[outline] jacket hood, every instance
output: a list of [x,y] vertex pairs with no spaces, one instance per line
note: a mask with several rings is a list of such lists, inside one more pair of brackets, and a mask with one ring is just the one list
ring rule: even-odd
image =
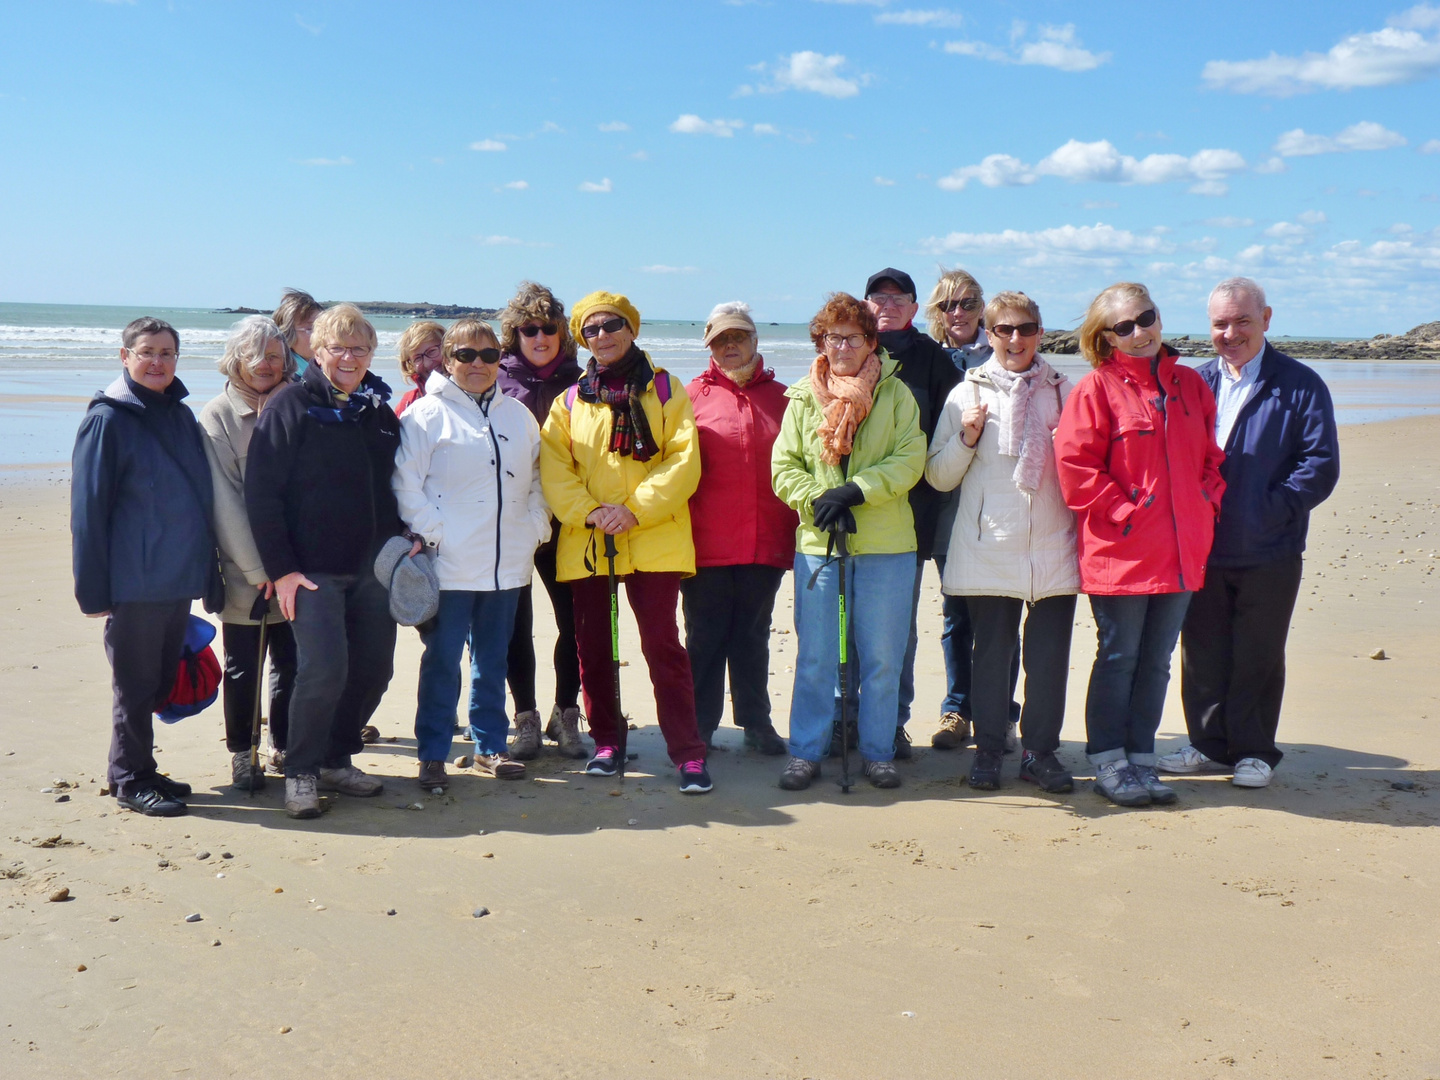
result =
[[[790,385],[784,393],[787,398],[813,397],[808,372]],[[893,376],[898,365],[884,347],[878,347],[876,352],[880,359],[882,367],[881,382]]]
[[[148,407],[141,394],[156,394],[139,387],[139,393],[127,373],[122,372],[113,382],[102,391],[97,392],[87,406],[87,411],[103,404],[124,408],[142,414]],[[190,394],[177,375],[161,396],[169,397],[176,402],[180,402]]]

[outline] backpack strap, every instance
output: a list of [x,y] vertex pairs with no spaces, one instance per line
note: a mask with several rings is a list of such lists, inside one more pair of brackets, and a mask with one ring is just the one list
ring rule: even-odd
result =
[[654,384],[658,399],[662,407],[670,400],[672,392],[672,386],[669,373],[662,370],[655,373]]
[[565,392],[564,399],[565,407],[567,411],[573,411],[573,407],[575,402],[578,390],[578,383],[570,386]]

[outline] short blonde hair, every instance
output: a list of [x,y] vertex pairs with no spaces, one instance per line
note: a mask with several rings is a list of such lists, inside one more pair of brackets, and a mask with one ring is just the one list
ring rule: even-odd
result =
[[372,351],[377,343],[376,331],[358,307],[350,303],[342,303],[326,309],[317,317],[312,331],[311,342],[315,349],[337,343],[341,337],[356,336],[363,337]]
[[1039,324],[1044,325],[1038,305],[1032,298],[1020,291],[1002,291],[994,296],[985,307],[983,315],[985,326],[993,326],[998,320],[1000,312],[1007,310],[1022,311],[1032,320]]
[[948,334],[944,314],[938,306],[942,303],[955,297],[972,288],[980,299],[984,299],[983,289],[975,278],[965,270],[957,268],[942,273],[924,306],[929,336],[944,345],[948,343]]
[[1114,310],[1125,300],[1140,300],[1160,313],[1145,285],[1132,282],[1121,282],[1108,287],[1095,297],[1089,305],[1079,331],[1079,345],[1082,355],[1096,369],[1109,360],[1114,350],[1104,335],[1112,323]]
[[480,337],[489,339],[498,350],[500,343],[493,329],[487,322],[471,317],[459,319],[445,331],[442,342],[442,348],[445,359],[449,360],[454,359],[454,351],[459,341]]
[[443,342],[446,330],[441,324],[428,320],[413,322],[401,335],[398,342],[398,363],[403,376],[409,381],[414,382],[417,374],[417,369],[414,359],[415,354],[421,351],[429,341]]

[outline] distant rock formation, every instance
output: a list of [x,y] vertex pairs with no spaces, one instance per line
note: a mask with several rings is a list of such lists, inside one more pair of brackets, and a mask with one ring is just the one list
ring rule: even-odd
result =
[[[485,320],[497,318],[501,309],[455,305],[435,304],[427,302],[413,303],[371,301],[354,303],[363,313],[390,316],[424,318],[455,319],[466,317],[473,317]],[[247,307],[218,308],[215,313],[248,315],[255,314],[271,315],[273,311]],[[337,301],[322,302],[325,307],[333,306]]]
[[[1440,320],[1420,325],[1401,335],[1380,334],[1368,340],[1288,339],[1276,342],[1277,346],[1288,355],[1305,358],[1334,359],[1440,361]],[[1074,355],[1079,353],[1078,331],[1047,331],[1042,338],[1040,352],[1059,355]],[[1215,355],[1209,337],[1197,339],[1182,335],[1165,340],[1179,355],[1189,357],[1205,357]]]

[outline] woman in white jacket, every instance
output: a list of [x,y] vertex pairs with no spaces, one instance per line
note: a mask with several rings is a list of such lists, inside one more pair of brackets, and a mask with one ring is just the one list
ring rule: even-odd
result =
[[499,343],[489,325],[466,318],[453,324],[443,338],[443,370],[430,374],[424,394],[404,412],[393,483],[400,514],[411,533],[433,551],[440,590],[439,613],[420,629],[425,648],[420,667],[415,726],[422,788],[446,787],[445,761],[449,755],[459,690],[458,668],[468,638],[471,661],[469,732],[475,744],[474,767],[486,775],[510,780],[524,777],[525,767],[505,752],[509,722],[505,704],[506,657],[520,591],[531,580],[535,549],[550,535],[550,516],[539,484],[539,424],[521,403],[498,392]]
[[1052,437],[1072,384],[1036,353],[1043,330],[1038,306],[1022,292],[1002,292],[991,298],[983,318],[994,353],[982,366],[970,370],[948,397],[928,455],[925,478],[938,490],[961,489],[941,586],[946,595],[964,596],[974,630],[972,700],[977,749],[968,780],[970,786],[990,791],[999,788],[1010,702],[1009,673],[1024,612],[1023,664],[1025,675],[1020,776],[1051,792],[1071,792],[1074,779],[1056,756],[1064,711],[1070,643],[1079,577],[1075,522],[1059,488]]

